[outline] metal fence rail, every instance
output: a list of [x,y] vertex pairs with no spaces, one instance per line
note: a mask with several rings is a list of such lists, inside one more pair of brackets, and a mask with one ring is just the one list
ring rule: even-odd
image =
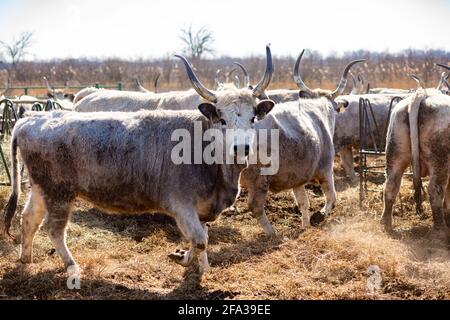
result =
[[385,171],[379,169],[385,169],[385,165],[368,165],[368,157],[384,157],[385,155],[386,137],[392,111],[395,102],[402,100],[402,97],[393,97],[391,100],[388,111],[388,115],[385,123],[383,132],[381,132],[379,125],[377,122],[372,105],[369,99],[365,98],[360,98],[359,103],[359,136],[360,140],[359,151],[359,174],[360,178],[359,189],[359,204],[361,208],[367,191],[377,191],[375,190],[370,190],[367,185],[368,173],[377,174],[384,174]]
[[[93,86],[97,88],[112,89],[120,90],[121,91],[124,87],[122,82],[119,82],[115,85],[102,85],[98,83],[88,85],[72,86],[53,86],[53,89],[60,89],[77,90],[77,91],[87,87]],[[17,86],[15,87],[9,87],[9,91],[16,90],[23,90],[23,95],[28,95],[30,91],[37,90],[46,90],[48,86]],[[5,88],[0,88],[0,91],[7,89]]]
[[[19,100],[4,99],[0,101],[0,110],[2,110],[0,121],[0,155],[1,161],[8,179],[7,181],[0,181],[0,185],[7,186],[11,186],[11,176],[6,157],[5,157],[3,148],[2,144],[6,136],[10,136],[13,128],[15,124],[19,118],[19,116],[14,105],[25,104],[32,104],[31,109],[35,111],[49,111],[53,110],[62,109],[62,106],[57,102],[49,99],[47,100],[31,100],[29,101]],[[20,171],[23,172],[23,169]]]

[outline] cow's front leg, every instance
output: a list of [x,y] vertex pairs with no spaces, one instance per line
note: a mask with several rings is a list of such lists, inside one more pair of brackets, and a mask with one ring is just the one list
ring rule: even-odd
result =
[[358,179],[355,173],[353,161],[353,153],[352,146],[350,145],[342,148],[340,152],[341,163],[344,169],[347,176],[350,180],[352,185],[356,185],[358,181]]
[[269,221],[265,213],[264,207],[268,190],[269,184],[268,176],[264,176],[260,174],[260,168],[254,167],[249,167],[241,173],[241,184],[245,186],[248,192],[248,200],[247,200],[249,208],[251,211],[253,216],[256,218],[263,229],[266,235],[275,235],[276,231],[275,230]]
[[176,252],[170,254],[169,257],[175,262],[183,266],[188,267],[193,261],[198,254],[199,266],[200,275],[209,268],[209,265],[207,255],[207,244],[208,242],[207,227],[202,225],[195,211],[186,211],[184,212],[177,213],[175,219],[180,230],[188,241],[192,244],[189,250],[181,250],[177,249]]

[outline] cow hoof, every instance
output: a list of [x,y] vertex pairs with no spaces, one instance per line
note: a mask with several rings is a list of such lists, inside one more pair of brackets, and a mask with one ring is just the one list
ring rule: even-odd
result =
[[68,266],[67,265],[66,272],[71,276],[75,276],[80,274],[81,273],[81,269],[78,264],[72,264]]
[[326,217],[327,216],[320,212],[315,212],[315,213],[311,215],[310,220],[310,224],[313,226],[318,226],[320,223],[324,221]]
[[22,256],[20,259],[21,263],[25,264],[29,264],[32,263],[32,257],[30,256]]
[[270,227],[264,228],[264,231],[265,235],[271,237],[276,236],[276,232],[274,228],[271,225]]
[[176,251],[170,254],[169,253],[169,258],[176,263],[181,265],[185,267],[189,266],[192,262],[192,254],[190,250],[186,251],[186,250],[177,249]]
[[205,264],[205,265],[200,264],[199,267],[199,274],[202,275],[210,269],[210,268],[209,264]]

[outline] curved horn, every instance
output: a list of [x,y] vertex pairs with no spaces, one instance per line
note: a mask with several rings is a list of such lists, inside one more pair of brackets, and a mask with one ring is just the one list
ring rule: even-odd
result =
[[[444,83],[444,82],[448,77],[448,75],[446,75],[446,72],[442,72],[441,75],[440,79],[436,88],[437,90],[441,90],[440,89]],[[450,76],[450,73],[449,74]]]
[[450,85],[448,81],[446,80],[444,80],[444,82],[450,92]]
[[135,79],[135,83],[138,88],[140,92],[149,92],[149,90],[148,90],[142,86],[141,82],[140,82],[139,78],[135,78],[134,81]]
[[346,66],[342,75],[339,83],[337,87],[332,93],[331,95],[333,99],[338,95],[342,94],[345,88],[347,81],[347,77],[351,67],[356,64],[359,63],[366,61],[366,59],[358,59],[360,60],[355,60],[351,62]]
[[154,80],[154,90],[156,94],[157,92],[158,80],[160,79],[161,73],[162,72],[158,72],[158,73]]
[[50,92],[54,93],[55,90],[53,89],[48,80],[44,75],[43,79],[46,83],[46,85],[49,91]]
[[412,78],[417,82],[419,88],[423,88],[421,89],[425,88],[425,86],[421,78],[416,75],[412,74],[411,77]]
[[240,81],[238,76],[236,75],[234,78],[234,83],[236,87],[236,88],[240,88]]
[[241,69],[244,74],[244,87],[248,88],[250,85],[250,77],[248,71],[241,63],[237,62],[232,62],[235,64]]
[[450,70],[450,66],[438,63],[436,63],[436,65],[446,69],[449,70]]
[[193,87],[197,93],[205,99],[211,102],[215,103],[217,102],[217,98],[215,94],[206,88],[199,80],[192,69],[188,61],[184,56],[180,55],[176,55],[174,56],[180,59],[181,59],[185,66],[188,77]]
[[216,71],[214,80],[215,84],[216,87],[219,88],[221,87],[222,83],[220,82],[219,75],[221,72],[220,68],[219,70],[218,68]]
[[356,95],[357,93],[357,82],[355,77],[352,72],[349,72],[350,75],[352,79],[352,89],[350,93],[352,95]]
[[232,70],[227,73],[226,78],[226,82],[229,82],[229,80],[232,74],[236,71],[237,71],[237,68],[233,68]]
[[260,96],[264,94],[264,92],[270,83],[273,73],[273,68],[272,57],[270,48],[270,44],[266,46],[266,67],[265,72],[263,77],[253,90],[253,95],[258,96]]
[[313,92],[313,90],[312,90],[306,86],[306,85],[303,81],[300,75],[300,63],[302,58],[305,51],[305,49],[303,49],[297,59],[294,67],[293,76],[294,81],[300,89],[309,92],[311,95]]

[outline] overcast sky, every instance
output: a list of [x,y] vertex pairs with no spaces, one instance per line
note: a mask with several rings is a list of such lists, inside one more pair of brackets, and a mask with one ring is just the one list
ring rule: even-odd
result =
[[245,56],[254,54],[263,55],[265,43],[272,43],[272,52],[276,55],[295,55],[303,48],[321,51],[325,54],[335,51],[339,53],[357,49],[398,51],[407,48],[438,48],[450,51],[450,40],[447,35],[450,29],[450,0],[315,0],[311,1],[297,0],[256,1],[252,0],[90,0],[0,0],[0,40],[6,41],[23,31],[34,31],[32,57],[40,59],[74,57],[102,57],[113,56],[127,58],[155,58],[181,51],[182,44],[178,37],[180,28],[185,27],[192,23],[195,28],[206,25],[212,30],[216,39],[214,46],[218,55]]

